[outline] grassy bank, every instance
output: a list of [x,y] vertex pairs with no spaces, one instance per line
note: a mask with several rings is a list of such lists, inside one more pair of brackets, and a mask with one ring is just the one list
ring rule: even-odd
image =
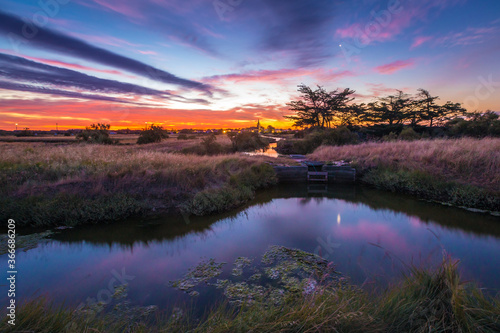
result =
[[[297,264],[310,272],[331,268],[318,257],[300,251],[281,248],[285,251],[294,251],[297,255],[293,266],[280,264],[274,268],[285,274],[279,278],[285,286],[280,293],[267,292],[272,289],[239,283],[226,285],[225,295],[230,298],[235,296],[227,290],[241,294],[243,303],[227,302],[212,308],[201,318],[196,318],[188,311],[177,308],[167,311],[159,311],[153,307],[133,307],[123,299],[126,292],[122,287],[118,287],[113,298],[112,311],[106,313],[100,310],[104,306],[98,304],[92,307],[79,310],[53,306],[44,298],[35,299],[18,307],[16,314],[16,327],[9,326],[5,317],[0,324],[2,332],[101,332],[303,332],[493,332],[500,332],[500,298],[485,296],[479,288],[460,280],[456,262],[446,258],[437,269],[424,269],[410,268],[400,283],[391,286],[381,292],[368,292],[350,284],[344,278],[336,278],[327,283],[321,282],[329,279],[324,277],[316,284],[302,284],[290,277],[288,268],[297,269]],[[311,257],[315,264],[309,265],[304,262]],[[302,281],[311,282],[311,276]]]
[[14,218],[19,226],[28,225],[40,226],[71,225],[117,220],[139,214],[155,214],[181,210],[186,213],[207,214],[231,209],[251,199],[255,190],[277,182],[273,171],[263,158],[254,158],[237,155],[226,155],[206,157],[191,155],[183,155],[155,150],[155,145],[150,145],[146,148],[135,146],[110,146],[78,144],[74,145],[53,145],[29,143],[0,143],[0,215],[2,219]]
[[314,160],[330,161],[343,160],[350,161],[357,170],[363,182],[380,188],[397,192],[409,193],[418,197],[447,203],[459,206],[496,211],[500,211],[500,139],[480,139],[465,138],[461,139],[449,139],[387,142],[381,143],[368,143],[335,147],[331,146],[322,146],[309,156]]

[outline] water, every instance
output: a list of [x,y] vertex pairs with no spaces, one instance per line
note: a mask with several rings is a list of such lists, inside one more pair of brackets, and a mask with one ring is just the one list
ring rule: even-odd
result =
[[[19,301],[38,295],[45,295],[56,302],[76,306],[89,297],[106,301],[109,296],[109,289],[119,276],[129,284],[129,296],[134,305],[157,305],[161,308],[169,308],[176,304],[190,302],[191,298],[185,294],[168,286],[169,281],[181,278],[187,269],[199,263],[202,257],[227,262],[222,278],[228,275],[236,258],[242,256],[258,259],[272,245],[281,245],[317,253],[334,262],[338,270],[351,278],[353,282],[367,287],[383,285],[397,278],[403,266],[400,262],[430,265],[440,261],[444,250],[453,257],[461,260],[461,269],[465,279],[474,279],[482,286],[494,292],[500,288],[500,218],[420,201],[403,196],[354,186],[329,186],[329,192],[321,194],[309,194],[306,185],[277,186],[259,193],[254,201],[239,210],[218,216],[184,219],[180,217],[170,217],[157,220],[131,220],[109,225],[93,225],[62,231],[34,249],[18,253],[17,260],[18,270],[17,297]],[[214,292],[207,289],[196,300],[197,304],[209,304],[214,298]],[[6,293],[0,297],[4,303]],[[6,263],[6,255],[0,259]],[[1,276],[5,282],[5,270]]]
[[279,157],[279,153],[276,150],[277,146],[277,142],[273,142],[275,143],[270,143],[269,146],[264,149],[258,150],[251,152],[250,152],[243,153],[250,156],[264,156],[276,158]]

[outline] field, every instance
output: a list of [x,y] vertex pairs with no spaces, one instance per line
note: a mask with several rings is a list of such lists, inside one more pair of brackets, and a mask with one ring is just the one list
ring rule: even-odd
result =
[[350,161],[360,174],[363,182],[388,190],[413,194],[420,198],[430,199],[473,208],[500,211],[500,139],[496,138],[477,139],[467,138],[460,139],[445,139],[389,142],[379,143],[373,142],[356,145],[336,146],[322,146],[309,156],[314,160],[329,161],[343,160]]
[[77,144],[17,143],[0,143],[0,177],[2,206],[0,213],[2,217],[16,218],[28,225],[53,225],[91,223],[122,219],[136,214],[158,214],[168,212],[182,212],[202,215],[230,209],[252,199],[254,189],[276,183],[275,174],[265,158],[244,156],[239,154],[212,156],[187,155],[171,153],[191,145],[196,145],[198,140],[185,140],[169,139],[161,143],[148,145],[116,145],[112,146]]

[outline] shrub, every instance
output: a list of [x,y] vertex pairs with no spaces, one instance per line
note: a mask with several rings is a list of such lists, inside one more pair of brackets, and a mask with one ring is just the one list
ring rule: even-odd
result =
[[449,135],[457,137],[464,136],[469,136],[481,138],[487,136],[500,136],[500,124],[499,115],[493,112],[489,111],[482,114],[475,114],[468,120],[461,118],[456,118],[449,121],[446,126]]
[[186,154],[209,155],[217,155],[225,153],[229,153],[231,149],[228,147],[226,147],[217,142],[217,136],[213,133],[208,136],[202,139],[200,145],[198,146],[189,147],[182,149],[182,153]]
[[417,140],[421,138],[421,136],[412,129],[414,128],[408,127],[402,130],[402,131],[399,135],[399,139],[401,140],[408,141],[412,141]]
[[30,137],[35,136],[34,132],[30,130],[28,129],[30,128],[24,128],[23,131],[20,132],[16,134],[16,137]]
[[346,126],[333,129],[326,129],[314,130],[307,134],[303,140],[298,140],[282,141],[278,142],[277,151],[282,154],[305,154],[312,153],[317,148],[322,145],[333,146],[338,146],[348,144],[353,144],[358,143],[359,139],[358,134],[351,132]]
[[89,127],[85,127],[87,128],[76,136],[76,140],[83,141],[90,143],[101,144],[114,144],[118,141],[111,139],[109,133],[110,125],[106,124],[96,123],[98,124],[93,124]]
[[152,124],[149,128],[142,131],[137,141],[137,144],[144,144],[161,142],[162,140],[163,139],[168,138],[168,134],[166,132],[163,128],[163,127]]
[[391,142],[399,140],[398,139],[398,135],[394,132],[392,132],[387,135],[385,135],[380,139],[384,142]]
[[185,134],[179,134],[177,138],[179,140],[187,140],[189,139],[187,135]]
[[260,137],[258,133],[250,132],[245,132],[241,133],[227,133],[232,143],[233,149],[235,151],[251,151],[265,148],[269,145],[269,141],[261,137]]

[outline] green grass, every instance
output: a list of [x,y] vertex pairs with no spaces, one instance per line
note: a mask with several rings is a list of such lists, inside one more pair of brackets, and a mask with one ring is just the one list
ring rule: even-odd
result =
[[147,149],[136,146],[69,145],[65,146],[18,144],[0,144],[0,219],[13,218],[19,226],[39,226],[72,225],[122,220],[128,216],[169,213],[181,210],[188,213],[207,214],[228,210],[244,203],[252,198],[255,190],[276,183],[275,174],[264,158],[247,157],[239,155],[203,156],[175,154],[156,150],[154,144]]
[[460,139],[449,139],[387,142],[379,143],[375,142],[337,147],[322,146],[309,156],[314,160],[331,161],[345,160],[350,162],[355,167],[362,182],[386,190],[411,194],[419,198],[432,200],[465,207],[494,211],[500,211],[500,139],[496,138],[477,139],[467,138]]
[[309,294],[297,293],[278,304],[272,302],[264,295],[263,301],[236,305],[226,302],[215,306],[201,318],[194,318],[188,311],[177,308],[170,312],[153,311],[149,308],[123,308],[122,312],[100,313],[89,311],[82,312],[52,305],[43,297],[25,303],[17,309],[17,320],[15,328],[7,324],[7,319],[3,319],[0,325],[1,332],[31,331],[36,332],[138,332],[298,332],[465,332],[500,332],[500,297],[485,296],[475,285],[461,281],[456,261],[445,259],[436,269],[421,269],[410,267],[405,277],[399,283],[389,286],[384,292],[370,293],[339,279],[335,282],[322,285]]

